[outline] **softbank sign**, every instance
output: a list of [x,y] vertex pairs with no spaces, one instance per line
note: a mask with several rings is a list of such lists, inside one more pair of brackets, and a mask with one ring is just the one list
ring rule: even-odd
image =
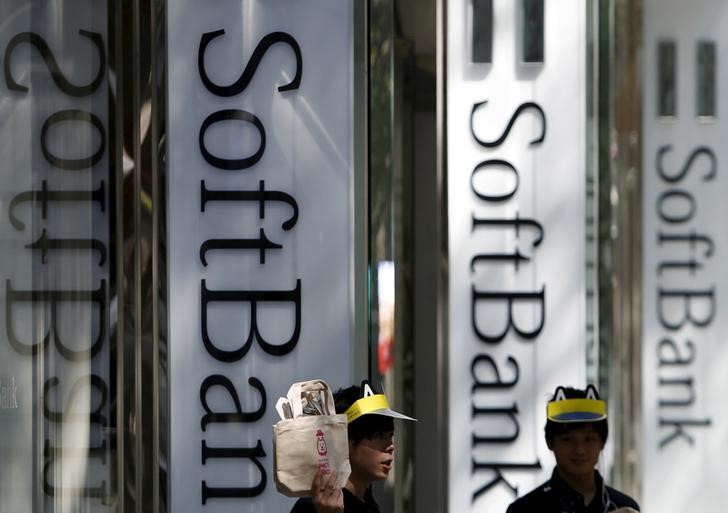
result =
[[641,503],[646,511],[715,511],[725,500],[725,487],[722,477],[728,473],[728,460],[717,450],[728,437],[728,414],[723,406],[726,387],[726,316],[721,314],[722,296],[728,287],[725,219],[728,215],[725,193],[728,183],[725,167],[728,156],[725,141],[728,106],[719,95],[727,80],[724,47],[728,41],[723,28],[728,21],[728,4],[719,0],[691,2],[649,0],[644,3],[643,178],[643,437],[642,441],[643,497]]
[[585,3],[580,1],[539,2],[485,1],[448,1],[447,52],[447,162],[449,218],[449,512],[504,511],[508,504],[547,477],[554,462],[542,438],[546,397],[559,384],[584,385],[585,373],[585,101]]
[[168,5],[169,119],[168,126],[169,284],[170,511],[181,512],[288,511],[292,501],[276,493],[273,480],[271,434],[277,416],[271,399],[284,395],[291,382],[316,377],[336,385],[351,382],[352,300],[352,90],[353,86],[352,3],[339,0],[218,2],[213,5],[187,0]]

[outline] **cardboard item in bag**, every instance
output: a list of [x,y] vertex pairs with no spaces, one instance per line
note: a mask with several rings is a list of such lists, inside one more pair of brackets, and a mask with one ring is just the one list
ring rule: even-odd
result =
[[316,473],[321,469],[325,476],[335,471],[337,476],[336,487],[342,487],[346,482],[350,473],[346,414],[335,414],[333,396],[327,384],[322,380],[313,380],[293,384],[288,391],[287,398],[280,398],[275,406],[282,419],[273,426],[274,468],[274,478],[278,492],[290,497],[311,496],[311,486]]

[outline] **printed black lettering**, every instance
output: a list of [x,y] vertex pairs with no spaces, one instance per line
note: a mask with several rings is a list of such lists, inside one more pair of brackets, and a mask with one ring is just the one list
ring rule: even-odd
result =
[[204,62],[204,57],[208,46],[212,40],[223,35],[225,31],[221,29],[213,32],[202,33],[198,53],[198,69],[200,78],[207,89],[217,96],[228,97],[240,94],[250,83],[256,70],[269,48],[276,43],[286,44],[293,50],[296,61],[296,68],[294,77],[289,83],[278,87],[278,91],[281,92],[298,89],[300,85],[302,73],[302,55],[300,47],[297,42],[290,34],[283,32],[276,32],[270,33],[263,37],[254,50],[250,59],[239,78],[233,84],[226,86],[221,86],[211,81],[205,69]]
[[[252,422],[261,418],[265,414],[267,400],[265,390],[261,381],[254,377],[248,378],[248,383],[259,392],[261,399],[259,408],[252,412],[243,412],[239,397],[233,383],[226,377],[222,375],[210,375],[203,382],[200,389],[200,401],[204,409],[207,413],[201,418],[201,430],[206,432],[206,428],[209,423],[228,423],[239,422],[243,423]],[[223,387],[229,395],[234,405],[235,412],[213,412],[209,406],[207,400],[207,393],[209,389],[216,386]]]
[[279,244],[275,244],[266,237],[263,227],[259,229],[259,239],[210,239],[203,242],[200,248],[200,259],[204,267],[208,265],[206,257],[206,253],[211,250],[258,250],[259,254],[259,264],[265,264],[265,252],[269,249],[280,249],[283,247]]
[[685,164],[680,172],[675,175],[668,175],[663,168],[663,159],[665,154],[673,149],[671,144],[661,146],[658,150],[657,159],[657,167],[658,173],[663,180],[669,183],[676,183],[683,179],[687,174],[693,163],[699,156],[704,155],[708,158],[709,164],[708,171],[702,177],[703,181],[708,181],[713,179],[717,172],[717,160],[715,154],[710,148],[702,146],[695,149],[691,152]]
[[[202,482],[202,505],[206,504],[209,499],[225,499],[254,497],[260,495],[265,489],[267,479],[267,475],[265,469],[258,459],[266,456],[260,439],[254,448],[232,448],[228,447],[222,448],[212,447],[208,447],[206,441],[202,440],[202,464],[206,465],[208,459],[212,458],[241,459],[247,459],[251,461],[259,471],[260,478],[257,484],[252,486],[230,487],[209,487],[204,479]],[[241,473],[242,476],[248,473]]]
[[[482,354],[478,354],[473,359],[471,366],[471,374],[473,381],[471,392],[475,392],[482,389],[490,389],[511,388],[517,384],[519,380],[519,367],[515,358],[509,355],[506,361],[512,366],[514,376],[512,380],[508,381],[503,381],[499,370],[494,360],[490,355]],[[489,380],[481,379],[478,374],[478,368],[487,363],[490,368],[493,378]]]
[[[265,352],[273,356],[282,356],[293,350],[297,343],[300,335],[301,311],[301,279],[296,281],[296,287],[289,291],[276,291],[212,290],[207,288],[205,280],[201,281],[201,322],[202,338],[206,349],[211,356],[220,361],[229,362],[237,361],[244,357],[255,339]],[[247,338],[240,348],[233,350],[223,350],[214,345],[210,338],[207,327],[208,305],[214,302],[233,302],[250,303],[250,314],[251,324]],[[263,302],[286,303],[292,303],[294,308],[294,326],[293,333],[288,341],[278,344],[273,344],[266,341],[261,335],[258,329],[257,310],[258,304]]]
[[289,194],[281,191],[270,191],[265,189],[265,181],[260,179],[258,190],[213,190],[207,189],[204,180],[201,183],[201,204],[200,211],[205,213],[208,202],[238,202],[245,201],[258,202],[259,208],[259,219],[265,219],[265,207],[267,202],[280,202],[289,205],[293,211],[292,215],[280,225],[285,232],[290,230],[295,226],[298,219],[298,205],[294,198]]
[[[524,339],[529,340],[536,338],[543,328],[545,324],[545,285],[539,292],[498,292],[478,291],[473,285],[472,290],[471,312],[472,326],[478,338],[484,342],[489,343],[497,343],[504,339],[507,334],[512,328],[514,332]],[[507,310],[507,323],[500,333],[493,335],[486,334],[478,326],[476,311],[479,302],[491,302],[505,303]],[[540,314],[538,324],[530,330],[524,329],[516,325],[513,314],[513,307],[517,302],[520,303],[538,303]]]
[[495,475],[493,479],[473,492],[471,499],[471,504],[475,502],[479,497],[498,484],[502,482],[512,491],[514,495],[518,495],[518,487],[511,484],[503,475],[502,471],[514,470],[525,471],[537,471],[541,469],[541,465],[538,459],[533,463],[521,463],[489,462],[481,463],[472,458],[471,475],[486,470],[494,471]]
[[697,207],[694,197],[687,191],[679,189],[673,189],[662,192],[658,198],[656,207],[658,215],[662,221],[672,224],[684,223],[694,218]]
[[540,144],[544,141],[546,133],[546,117],[542,108],[536,102],[524,102],[518,107],[511,117],[506,128],[501,136],[493,141],[486,141],[479,138],[475,132],[474,125],[474,116],[477,111],[488,102],[488,99],[473,105],[470,115],[470,131],[476,142],[480,145],[487,148],[493,148],[499,146],[504,142],[511,130],[517,118],[523,113],[529,110],[535,111],[540,119],[542,129],[540,134],[529,143],[530,146]]
[[[519,175],[517,170],[510,162],[500,159],[491,159],[481,162],[476,166],[471,174],[470,182],[472,190],[477,197],[485,201],[498,202],[506,201],[514,196],[518,190],[519,180]],[[499,193],[487,194],[480,191],[476,185],[475,179],[477,174],[481,172],[486,172],[488,167],[496,166],[509,169],[513,176],[513,185],[510,191],[503,193]],[[493,182],[483,179],[484,184]]]
[[471,404],[471,417],[474,418],[481,416],[489,417],[496,416],[504,416],[511,421],[513,427],[513,431],[511,435],[487,436],[479,436],[472,432],[471,447],[475,447],[482,444],[491,444],[495,443],[500,444],[509,443],[517,440],[520,433],[520,425],[516,416],[519,413],[517,405],[515,403],[509,408],[488,408],[478,407]]
[[[686,325],[691,325],[699,327],[704,327],[711,323],[715,315],[715,301],[714,297],[715,291],[714,287],[704,290],[670,289],[664,289],[660,287],[658,291],[658,315],[661,325],[665,328],[671,330],[677,330]],[[668,319],[668,312],[675,303],[682,308],[682,312],[678,318]],[[702,302],[702,312],[694,312]]]
[[[249,168],[256,164],[264,154],[266,143],[266,138],[264,126],[257,116],[247,111],[238,109],[226,109],[215,112],[207,117],[203,122],[200,128],[199,135],[199,147],[203,157],[207,163],[219,169],[228,170],[241,170]],[[228,159],[214,156],[206,149],[205,142],[205,133],[210,126],[221,121],[230,121],[233,120],[239,120],[253,125],[258,131],[260,139],[259,146],[255,153],[248,157],[237,159]]]

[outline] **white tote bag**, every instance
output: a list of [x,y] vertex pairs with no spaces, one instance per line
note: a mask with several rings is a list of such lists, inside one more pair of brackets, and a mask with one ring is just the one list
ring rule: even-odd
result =
[[312,483],[316,473],[321,469],[325,476],[335,471],[337,476],[336,486],[341,487],[347,482],[350,472],[346,415],[335,413],[333,397],[329,387],[322,379],[296,383],[290,387],[287,397],[278,399],[276,407],[282,420],[273,425],[274,468],[274,477],[277,489],[281,493],[290,497],[310,496]]

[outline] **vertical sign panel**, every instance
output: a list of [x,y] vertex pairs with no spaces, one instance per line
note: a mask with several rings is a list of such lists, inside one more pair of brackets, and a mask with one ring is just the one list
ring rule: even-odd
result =
[[0,82],[0,304],[0,511],[66,511],[109,512],[113,507],[116,436],[111,413],[114,389],[110,365],[110,311],[109,120],[107,14],[106,3],[88,0],[57,2],[4,0],[0,7],[0,53],[3,57],[3,77]]
[[170,323],[170,485],[171,511],[219,513],[288,511],[293,501],[277,494],[274,483],[271,427],[277,420],[274,404],[293,381],[321,377],[334,388],[349,383],[353,334],[352,268],[353,180],[352,143],[353,79],[352,2],[337,0],[231,1],[208,3],[186,0],[168,4],[169,123],[168,164]]
[[585,47],[585,4],[579,1],[539,2],[493,1],[493,63],[481,63],[471,55],[472,9],[471,1],[448,1],[447,52],[447,110],[449,234],[449,512],[504,511],[511,501],[533,488],[550,474],[553,462],[543,439],[546,399],[558,384],[584,387],[585,370]]
[[725,141],[728,110],[718,93],[727,82],[725,25],[728,21],[728,5],[719,0],[704,0],[687,4],[678,0],[648,0],[644,4],[643,177],[643,408],[643,507],[645,511],[715,511],[725,500],[725,477],[728,473],[728,461],[715,447],[723,447],[728,436],[728,414],[724,406],[728,382],[724,366],[726,318],[720,315],[721,295],[728,287],[726,268],[728,236],[724,225],[728,214],[724,191],[728,189],[728,179],[722,166],[728,159]]

